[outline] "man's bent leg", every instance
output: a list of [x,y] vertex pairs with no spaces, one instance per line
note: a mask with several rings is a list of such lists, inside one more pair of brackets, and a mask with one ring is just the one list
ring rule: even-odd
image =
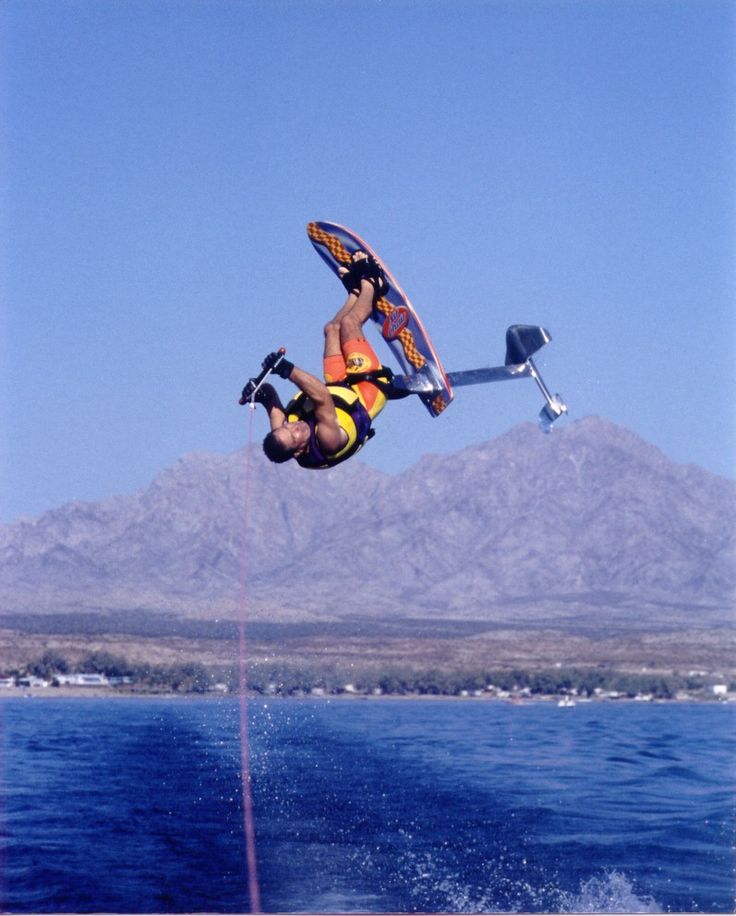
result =
[[340,381],[344,379],[346,374],[346,367],[341,345],[341,326],[343,318],[351,311],[357,300],[357,296],[351,293],[336,315],[324,326],[323,376],[327,383]]
[[363,279],[361,283],[360,292],[349,309],[343,308],[344,312],[340,320],[340,336],[343,352],[344,352],[346,342],[362,336],[362,327],[370,316],[373,310],[374,288],[370,281]]
[[344,354],[346,342],[362,337],[362,326],[372,313],[374,288],[367,280],[362,280],[360,294],[350,293],[346,301],[330,322],[324,327],[325,342],[323,368],[326,381],[341,381],[345,376]]
[[351,374],[360,374],[380,370],[382,366],[375,352],[368,341],[362,336],[343,343],[343,351],[347,372],[347,381],[359,396],[360,400],[372,419],[376,417],[387,403],[386,394],[375,384],[368,381],[361,381],[351,385],[350,378]]
[[[349,379],[350,373],[361,373],[379,370],[382,366],[375,352],[362,333],[363,326],[372,313],[375,290],[369,281],[363,279],[359,295],[351,294],[336,315],[324,328],[325,340],[323,367],[325,381],[329,383]],[[386,404],[386,395],[372,382],[357,382],[353,387],[371,417],[377,416]]]

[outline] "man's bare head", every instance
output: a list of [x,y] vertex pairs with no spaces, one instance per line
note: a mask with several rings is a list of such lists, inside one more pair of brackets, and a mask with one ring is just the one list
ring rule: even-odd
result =
[[301,421],[285,421],[282,426],[278,427],[266,436],[263,442],[263,448],[267,457],[274,463],[282,463],[302,453],[308,448],[311,432],[309,424]]

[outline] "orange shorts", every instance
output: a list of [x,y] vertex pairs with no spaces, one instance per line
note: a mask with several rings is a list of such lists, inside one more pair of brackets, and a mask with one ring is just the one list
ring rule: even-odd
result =
[[[381,369],[381,364],[372,347],[365,338],[358,338],[342,344],[342,353],[325,357],[323,363],[324,380],[329,384],[347,380],[349,384],[351,373],[363,373]],[[386,396],[376,385],[368,381],[363,381],[350,386],[356,393],[372,419],[377,416],[386,404]]]

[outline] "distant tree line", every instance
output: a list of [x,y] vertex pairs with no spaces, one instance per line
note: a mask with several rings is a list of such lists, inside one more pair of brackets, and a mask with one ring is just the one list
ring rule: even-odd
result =
[[315,687],[331,694],[344,692],[348,683],[358,693],[378,692],[391,695],[453,696],[468,693],[485,692],[490,688],[513,695],[522,693],[533,696],[574,694],[583,697],[593,696],[600,691],[631,697],[646,694],[658,699],[671,699],[680,691],[696,692],[707,687],[707,678],[685,676],[680,674],[638,673],[624,672],[608,668],[500,669],[465,671],[438,669],[403,669],[345,674],[293,669],[279,667],[259,671],[249,677],[249,688],[259,693],[298,694],[308,692]]
[[[621,671],[602,666],[534,669],[493,668],[471,671],[434,668],[421,669],[397,666],[359,671],[336,668],[330,672],[316,666],[273,664],[250,668],[246,682],[250,691],[263,695],[298,696],[318,692],[333,695],[349,692],[365,694],[438,696],[452,696],[490,691],[534,696],[571,694],[588,698],[600,692],[615,693],[623,697],[646,695],[659,699],[670,699],[680,692],[696,693],[707,689],[709,683],[708,676]],[[22,670],[6,671],[6,675],[26,674],[52,681],[54,676],[73,673],[92,673],[125,680],[133,689],[148,692],[202,693],[215,689],[238,690],[238,672],[230,667],[208,667],[193,660],[167,665],[132,661],[105,651],[92,651],[74,662],[57,651],[49,650]],[[730,683],[728,689],[736,691],[736,683]]]

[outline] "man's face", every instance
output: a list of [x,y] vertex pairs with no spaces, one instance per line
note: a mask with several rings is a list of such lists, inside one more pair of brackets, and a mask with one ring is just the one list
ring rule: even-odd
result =
[[282,446],[294,455],[299,455],[307,448],[310,438],[310,428],[306,421],[285,421],[282,426],[275,430],[273,434]]

